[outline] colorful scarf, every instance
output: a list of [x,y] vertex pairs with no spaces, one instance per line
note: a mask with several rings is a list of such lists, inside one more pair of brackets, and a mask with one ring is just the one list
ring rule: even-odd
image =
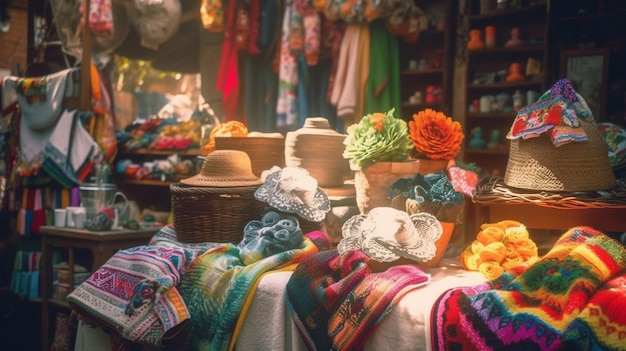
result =
[[[626,288],[622,285],[613,291],[611,287],[624,280],[624,274],[617,276],[626,266],[626,249],[613,239],[589,227],[576,227],[567,231],[547,254],[531,265],[520,265],[501,275],[498,279],[473,287],[454,288],[442,294],[432,307],[433,350],[459,349],[468,350],[536,349],[547,350],[568,349],[579,341],[572,340],[584,337],[585,345],[602,345],[601,349],[624,350],[626,343],[626,317],[620,307],[611,312],[611,301],[606,298],[623,296],[615,301],[623,301]],[[577,343],[576,348],[591,349]]]
[[240,256],[240,249],[235,245],[229,243],[223,244],[215,249],[200,256],[191,264],[178,289],[186,304],[195,307],[190,311],[191,317],[186,328],[182,347],[187,350],[227,350],[234,335],[235,327],[240,316],[246,313],[243,309],[244,303],[256,281],[266,272],[283,268],[290,265],[296,264],[306,257],[322,250],[329,249],[330,244],[324,233],[319,231],[314,231],[307,234],[300,248],[281,252],[265,258],[248,265],[244,264]]
[[341,255],[335,250],[318,253],[308,257],[298,265],[287,285],[288,307],[299,332],[310,350],[361,350],[368,340],[396,303],[408,292],[429,282],[430,276],[416,265],[396,265],[380,273],[373,272],[368,264],[370,260],[360,249]]

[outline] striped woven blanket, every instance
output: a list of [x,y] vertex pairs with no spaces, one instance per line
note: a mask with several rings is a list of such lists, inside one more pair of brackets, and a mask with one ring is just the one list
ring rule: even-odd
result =
[[414,264],[407,264],[392,266],[382,271],[374,271],[368,263],[371,259],[359,250],[352,251],[340,256],[336,250],[330,250],[311,255],[303,260],[295,270],[287,285],[288,306],[293,319],[309,350],[362,350],[370,337],[395,305],[407,292],[427,284],[430,280],[430,275]]
[[522,265],[502,275],[497,279],[478,286],[455,288],[443,293],[433,306],[431,317],[433,350],[626,350],[626,250],[620,243],[589,227],[575,227],[563,234],[547,254],[531,265]]
[[190,318],[185,330],[185,336],[178,339],[184,344],[177,346],[177,350],[212,351],[226,350],[232,345],[231,341],[235,336],[235,330],[238,320],[245,316],[244,303],[251,293],[255,285],[263,274],[269,271],[283,269],[288,266],[293,267],[304,258],[320,251],[330,249],[330,243],[324,233],[320,231],[314,231],[305,235],[302,245],[297,249],[289,250],[274,254],[258,261],[246,265],[240,255],[240,249],[235,245],[229,243],[207,252],[197,257],[190,265],[178,288],[179,292],[186,304],[194,307],[189,309]]

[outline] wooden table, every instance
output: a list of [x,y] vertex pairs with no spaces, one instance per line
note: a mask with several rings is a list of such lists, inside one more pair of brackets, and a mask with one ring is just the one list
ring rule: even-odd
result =
[[621,233],[626,232],[626,189],[623,185],[604,191],[602,196],[597,192],[560,193],[556,192],[528,191],[515,190],[506,186],[501,178],[495,178],[478,188],[474,197],[475,215],[475,233],[478,233],[480,225],[484,223],[492,223],[507,219],[519,221],[529,228],[565,231],[577,226],[589,226],[606,233]]
[[50,328],[50,305],[68,309],[69,305],[63,300],[53,298],[53,265],[52,258],[55,247],[67,250],[70,288],[73,287],[75,256],[75,249],[81,249],[90,251],[92,255],[91,272],[95,271],[101,266],[118,250],[147,244],[154,235],[160,228],[154,228],[135,230],[118,230],[98,232],[61,227],[47,226],[40,227],[41,241],[41,340],[42,350],[50,350],[50,339],[53,332]]
[[[617,233],[626,232],[626,208],[613,207],[569,209],[546,207],[531,203],[525,204],[505,204],[497,202],[498,203],[480,203],[476,204],[476,225],[479,226],[483,223],[492,223],[507,219],[516,220],[522,223],[528,228],[558,230],[567,230],[576,226],[589,226],[604,232],[615,232]],[[479,229],[474,232],[478,233]]]

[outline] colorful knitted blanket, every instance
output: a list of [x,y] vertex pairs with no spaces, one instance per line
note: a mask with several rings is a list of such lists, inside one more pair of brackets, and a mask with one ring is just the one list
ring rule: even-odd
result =
[[181,349],[198,351],[203,350],[227,350],[234,335],[237,322],[241,315],[245,315],[244,304],[253,287],[262,274],[272,270],[278,270],[290,266],[295,265],[304,258],[320,251],[330,249],[330,243],[324,233],[320,231],[314,231],[304,235],[304,240],[299,248],[278,253],[247,265],[242,260],[239,247],[230,243],[224,244],[196,258],[189,267],[178,288],[181,295],[186,304],[194,307],[189,311],[191,316],[185,330],[185,338],[180,338],[182,343],[177,349]]
[[623,311],[626,300],[626,250],[619,242],[589,227],[575,227],[563,234],[548,253],[532,264],[520,265],[506,272],[496,279],[474,287],[462,287],[449,290],[440,296],[433,306],[431,317],[433,350],[622,350],[626,350],[626,315]]
[[330,250],[312,255],[304,259],[295,270],[287,285],[288,307],[300,334],[310,350],[362,350],[369,338],[392,309],[396,302],[411,290],[427,284],[431,277],[415,264],[394,265],[384,271],[374,272],[368,264],[370,258],[359,250],[352,251],[340,256],[336,250]]

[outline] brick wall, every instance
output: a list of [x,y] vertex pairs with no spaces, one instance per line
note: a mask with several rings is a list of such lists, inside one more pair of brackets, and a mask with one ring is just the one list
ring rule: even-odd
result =
[[26,68],[27,62],[28,26],[28,12],[27,7],[28,2],[25,0],[14,0],[8,10],[11,17],[11,25],[10,30],[6,33],[0,33],[0,69],[9,69],[15,74],[20,72],[12,71],[18,67],[22,71]]

